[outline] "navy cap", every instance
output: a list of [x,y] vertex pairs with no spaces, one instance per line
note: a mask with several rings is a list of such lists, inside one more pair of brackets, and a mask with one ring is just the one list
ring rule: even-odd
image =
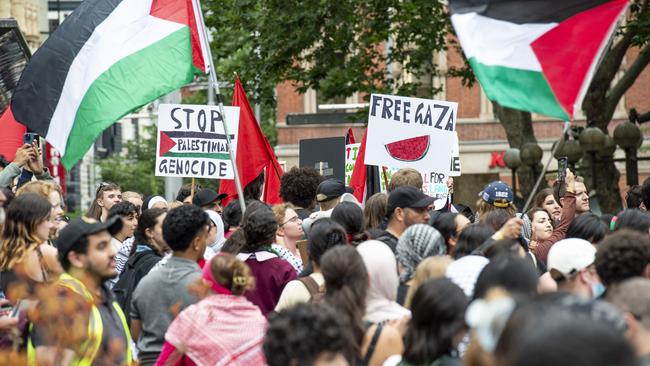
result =
[[101,222],[93,218],[83,217],[72,220],[66,227],[61,230],[58,237],[55,241],[55,245],[59,252],[59,257],[65,257],[72,247],[73,247],[83,238],[96,233],[106,230],[113,236],[119,232],[122,228],[123,222],[120,216],[116,215],[104,222]]
[[340,179],[331,178],[325,180],[319,184],[316,193],[316,197],[318,202],[327,201],[341,196],[345,193],[352,193],[353,191],[351,187],[346,187]]
[[502,181],[494,181],[485,186],[483,190],[479,195],[484,201],[488,203],[497,207],[503,208],[508,207],[512,204],[513,200],[513,193],[511,189],[507,184]]
[[421,208],[426,208],[433,204],[435,200],[434,198],[423,193],[421,190],[411,186],[403,186],[397,188],[390,192],[388,199],[386,216],[390,216],[398,207],[403,208],[412,208],[416,209]]

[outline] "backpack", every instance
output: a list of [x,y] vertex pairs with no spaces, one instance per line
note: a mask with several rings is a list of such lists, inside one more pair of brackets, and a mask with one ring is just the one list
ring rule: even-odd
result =
[[131,299],[136,288],[140,281],[162,258],[150,250],[145,251],[136,253],[129,258],[121,275],[118,281],[113,288],[116,300],[123,310],[129,324],[130,324],[130,307]]
[[324,286],[319,286],[317,282],[310,276],[306,276],[298,278],[298,279],[307,289],[310,295],[310,302],[316,302],[320,300],[324,295],[325,289],[324,291]]

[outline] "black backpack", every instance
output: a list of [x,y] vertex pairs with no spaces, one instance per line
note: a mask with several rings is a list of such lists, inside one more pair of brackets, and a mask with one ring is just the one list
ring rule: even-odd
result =
[[140,281],[162,258],[150,250],[133,254],[128,260],[122,273],[118,281],[113,288],[116,300],[122,309],[127,319],[127,321],[130,325],[130,306],[132,295]]

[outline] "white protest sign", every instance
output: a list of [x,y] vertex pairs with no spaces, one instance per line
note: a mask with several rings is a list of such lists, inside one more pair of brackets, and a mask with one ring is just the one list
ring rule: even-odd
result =
[[454,136],[454,142],[452,150],[452,154],[450,170],[450,177],[460,176],[461,174],[460,152],[459,151],[459,141],[457,131],[455,131]]
[[352,175],[357,158],[358,151],[361,144],[359,142],[354,144],[347,144],[345,148],[345,186],[349,186]]
[[387,95],[373,94],[370,99],[367,140],[365,160],[366,165],[386,166],[400,168],[413,168],[421,172],[433,172],[440,174],[448,175],[452,156],[457,108],[458,103]]
[[[222,117],[218,106],[161,104],[158,111],[158,138],[157,142],[155,176],[189,177],[219,179],[233,179],[234,175],[225,135]],[[232,146],[236,151],[239,120],[239,107],[224,107]]]

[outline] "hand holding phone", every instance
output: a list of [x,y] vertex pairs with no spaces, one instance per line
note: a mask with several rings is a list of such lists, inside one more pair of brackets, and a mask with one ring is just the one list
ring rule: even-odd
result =
[[568,159],[565,155],[565,157],[560,157],[558,160],[558,182],[563,185],[566,179],[566,172],[568,165]]

